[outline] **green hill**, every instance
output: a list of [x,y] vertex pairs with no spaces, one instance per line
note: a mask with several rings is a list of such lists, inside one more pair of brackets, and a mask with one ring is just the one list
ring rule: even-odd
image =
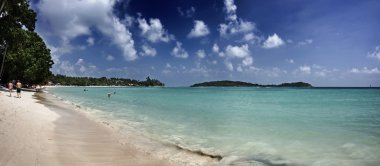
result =
[[215,81],[199,83],[191,85],[190,87],[300,87],[304,88],[308,87],[312,87],[312,85],[308,83],[302,82],[287,83],[283,83],[278,85],[261,85],[259,84],[246,82],[238,81],[222,80],[224,81]]

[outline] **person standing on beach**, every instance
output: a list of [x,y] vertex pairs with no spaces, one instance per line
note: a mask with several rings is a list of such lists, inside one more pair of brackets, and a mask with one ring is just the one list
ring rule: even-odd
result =
[[21,98],[21,89],[22,85],[20,81],[18,79],[17,82],[16,86],[17,94],[17,98]]
[[11,81],[9,81],[8,86],[9,93],[9,97],[11,97],[13,88],[13,85]]

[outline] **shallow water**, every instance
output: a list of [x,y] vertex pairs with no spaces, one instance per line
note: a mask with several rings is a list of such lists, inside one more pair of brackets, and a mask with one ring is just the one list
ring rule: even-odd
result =
[[[48,90],[63,99],[77,104],[96,115],[117,123],[129,130],[131,129],[145,136],[167,143],[177,145],[186,149],[224,156],[223,160],[238,163],[248,162],[254,160],[273,165],[380,165],[380,89],[369,89],[319,88],[303,89],[281,88],[121,88],[109,87],[105,88],[87,87],[88,91],[84,92],[82,87],[59,87]],[[111,97],[107,98],[107,93],[112,93]]]

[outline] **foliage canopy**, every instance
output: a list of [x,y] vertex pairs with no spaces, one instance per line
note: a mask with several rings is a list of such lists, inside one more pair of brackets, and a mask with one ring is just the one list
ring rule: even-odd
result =
[[12,80],[20,80],[26,83],[43,83],[51,74],[50,68],[52,67],[53,63],[49,50],[41,37],[35,32],[34,33],[36,18],[36,14],[33,10],[29,8],[29,3],[25,0],[1,0],[0,3],[0,54],[0,62],[3,66],[2,73],[0,73],[2,83]]

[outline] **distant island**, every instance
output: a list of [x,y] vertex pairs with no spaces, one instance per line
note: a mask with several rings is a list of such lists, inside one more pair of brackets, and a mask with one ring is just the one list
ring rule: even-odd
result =
[[224,81],[215,81],[199,83],[191,85],[190,87],[290,87],[303,88],[307,88],[312,87],[312,85],[308,83],[302,82],[284,83],[277,85],[264,85],[253,83],[238,81],[222,80]]
[[75,86],[165,86],[165,84],[156,79],[152,79],[148,76],[145,81],[141,81],[133,79],[123,78],[110,78],[102,77],[98,78],[90,77],[72,77],[58,74],[50,77],[50,83],[48,84],[54,85]]

